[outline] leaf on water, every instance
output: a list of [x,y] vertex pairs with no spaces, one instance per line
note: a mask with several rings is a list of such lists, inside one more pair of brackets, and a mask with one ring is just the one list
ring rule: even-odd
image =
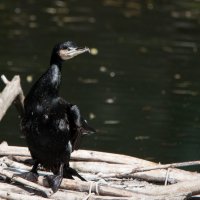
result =
[[114,72],[110,72],[110,77],[113,77],[111,78],[115,77],[116,73]]
[[137,136],[136,135],[135,140],[145,140],[150,139],[150,136]]
[[147,53],[148,51],[148,49],[146,47],[142,46],[139,48],[139,52],[143,53]]
[[108,120],[104,121],[104,124],[109,125],[116,125],[120,123],[120,121],[118,120]]
[[106,73],[107,69],[105,66],[101,66],[99,69],[99,71],[104,73],[105,71]]
[[56,12],[56,8],[49,7],[45,9],[46,12],[50,14],[56,14],[57,10]]
[[91,55],[97,55],[98,53],[98,49],[96,48],[91,48],[90,51]]
[[91,112],[90,114],[89,112],[89,119],[91,119],[91,120],[96,118],[96,115],[95,114]]
[[172,92],[175,94],[182,95],[186,95],[197,96],[199,93],[197,91],[185,90],[173,90]]
[[178,80],[181,79],[181,74],[174,74],[174,79]]
[[7,65],[10,66],[14,65],[13,64],[13,61],[9,61],[11,60],[7,61]]
[[162,47],[163,51],[170,53],[174,52],[173,51],[173,48],[169,46],[164,46]]
[[19,7],[15,8],[14,12],[17,14],[20,14],[21,12],[21,8],[17,8]]
[[55,0],[55,5],[59,7],[65,7],[66,5],[67,4],[63,1],[57,0],[56,2]]
[[29,17],[30,21],[36,21],[37,18],[36,15],[30,15]]
[[192,83],[188,81],[187,81],[180,83],[175,86],[179,87],[184,88],[191,86],[189,85],[192,85]]
[[88,78],[84,79],[82,78],[78,78],[78,81],[85,84],[94,84],[98,83],[98,79],[92,79]]
[[62,20],[64,21],[62,22],[68,23],[72,23],[87,22],[94,23],[96,21],[94,17],[86,17],[82,16],[78,17],[73,16],[75,17],[67,16],[65,16]]
[[35,22],[30,22],[29,25],[30,28],[37,28],[38,26],[39,25]]
[[109,98],[104,101],[109,104],[113,104],[115,102],[115,98]]
[[152,107],[148,105],[147,105],[143,107],[142,106],[142,111],[149,112],[147,111],[152,111]]
[[26,78],[27,82],[29,82],[29,83],[33,81],[33,76],[32,75],[28,75]]

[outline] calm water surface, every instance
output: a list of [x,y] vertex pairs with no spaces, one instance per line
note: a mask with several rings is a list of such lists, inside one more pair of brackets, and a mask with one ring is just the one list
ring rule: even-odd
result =
[[[89,46],[92,50],[92,55],[86,54],[69,61],[63,65],[61,95],[69,101],[79,105],[83,114],[90,124],[97,129],[99,133],[84,138],[82,148],[127,154],[151,160],[163,162],[173,162],[200,159],[200,73],[200,0],[164,0],[154,1],[148,0],[144,1],[134,0],[87,0],[83,1],[77,0],[64,1],[60,0],[42,1],[29,0],[25,1],[20,0],[14,1],[8,0],[0,2],[0,73],[5,75],[11,79],[15,74],[20,74],[24,91],[26,94],[31,86],[48,66],[50,53],[53,45],[61,41],[72,40],[81,46]],[[0,141],[6,140],[12,145],[24,145],[25,141],[19,130],[19,122],[15,108],[11,107],[0,125]],[[4,85],[0,83],[0,89]]]

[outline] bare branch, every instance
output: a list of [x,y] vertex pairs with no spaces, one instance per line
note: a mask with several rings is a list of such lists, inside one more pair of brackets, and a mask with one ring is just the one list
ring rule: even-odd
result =
[[24,109],[23,105],[24,97],[22,89],[20,83],[20,77],[18,76],[14,76],[14,78],[10,81],[8,81],[6,77],[3,74],[1,77],[2,81],[6,84],[6,86],[0,95],[0,121],[1,121],[7,110],[12,103],[13,101],[17,109],[20,116],[21,118],[24,114]]
[[42,192],[48,197],[52,195],[53,193],[54,192],[50,189],[48,189],[42,186],[40,186],[37,184],[26,180],[20,177],[16,176],[14,176],[14,173],[7,170],[2,167],[0,167],[0,174],[7,177],[8,178],[13,181],[20,183],[24,185],[29,186],[37,190]]

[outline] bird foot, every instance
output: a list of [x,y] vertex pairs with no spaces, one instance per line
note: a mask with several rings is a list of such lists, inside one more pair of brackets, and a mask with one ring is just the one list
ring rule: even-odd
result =
[[38,174],[37,173],[29,172],[24,172],[26,173],[18,174],[14,174],[13,177],[20,177],[29,181],[33,182],[37,182],[38,178]]
[[49,185],[53,191],[54,193],[58,190],[63,178],[62,176],[58,175],[47,175],[49,176],[45,176],[49,184]]

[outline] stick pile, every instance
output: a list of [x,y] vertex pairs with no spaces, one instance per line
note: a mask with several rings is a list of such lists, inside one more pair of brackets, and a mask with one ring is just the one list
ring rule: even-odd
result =
[[[200,195],[200,173],[192,172],[176,169],[179,167],[195,165],[200,165],[200,161],[167,164],[163,165],[130,156],[108,153],[85,150],[79,150],[72,153],[70,165],[80,173],[88,182],[83,182],[75,177],[75,180],[63,179],[59,191],[54,194],[48,185],[45,176],[52,173],[40,167],[38,182],[34,183],[26,180],[17,175],[30,170],[33,162],[27,147],[10,146],[5,142],[0,143],[0,199],[25,200],[42,200],[46,198],[64,200],[64,199],[75,200],[131,200],[146,199],[150,200],[163,199],[179,199],[177,200],[187,199],[195,195]],[[8,81],[5,77],[2,78],[6,86],[0,95],[0,121],[2,118],[13,101],[14,101],[20,115],[23,116],[23,93],[20,84],[19,76],[15,76],[12,81]]]

